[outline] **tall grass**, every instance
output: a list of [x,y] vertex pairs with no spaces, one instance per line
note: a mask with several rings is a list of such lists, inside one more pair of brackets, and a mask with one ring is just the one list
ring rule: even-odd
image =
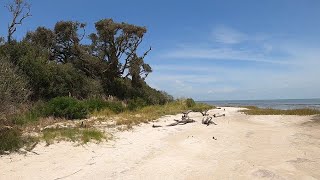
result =
[[197,111],[203,111],[208,110],[213,108],[215,107],[210,105],[199,103],[193,104],[192,107],[187,107],[191,105],[189,104],[184,100],[178,100],[180,101],[176,101],[162,105],[156,105],[148,106],[138,109],[134,111],[126,111],[116,115],[117,114],[110,114],[110,111],[105,111],[95,112],[94,115],[97,116],[102,116],[111,118],[116,120],[116,125],[126,125],[129,127],[142,123],[146,123],[150,121],[155,120],[165,115],[174,115],[188,110]]
[[283,110],[268,108],[265,109],[256,107],[254,106],[246,106],[244,110],[241,110],[241,112],[243,112],[248,115],[295,115],[304,116],[311,115],[320,114],[320,111],[315,109],[310,109],[306,108],[302,109],[297,109]]

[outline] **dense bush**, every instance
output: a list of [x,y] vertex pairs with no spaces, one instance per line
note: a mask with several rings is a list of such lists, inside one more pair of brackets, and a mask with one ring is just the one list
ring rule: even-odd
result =
[[30,91],[28,87],[28,83],[27,79],[18,72],[17,68],[14,68],[13,64],[11,64],[8,60],[4,58],[0,58],[0,109],[0,113],[14,113],[16,108],[18,105],[27,101],[30,94]]
[[195,101],[191,98],[187,98],[189,99],[186,99],[186,106],[190,108],[191,107],[195,106],[196,105]]
[[102,99],[96,98],[92,99],[89,99],[84,101],[84,102],[86,106],[90,112],[99,111],[105,109],[109,109],[114,112],[117,113],[123,112],[125,109],[121,102],[115,101],[106,101]]
[[21,132],[19,129],[10,127],[2,126],[0,124],[0,153],[4,151],[12,151],[18,149],[22,146],[22,141]]
[[128,109],[131,110],[136,110],[140,108],[144,107],[148,104],[141,98],[135,98],[137,99],[130,100],[128,104]]
[[90,112],[99,111],[107,107],[108,105],[103,99],[93,98],[91,99],[85,100],[84,102],[87,107],[89,111]]
[[124,111],[125,109],[125,108],[122,103],[123,102],[119,102],[115,101],[116,102],[108,102],[108,106],[107,104],[108,109],[109,109],[116,113],[120,113]]
[[49,101],[45,108],[45,115],[47,116],[51,116],[63,118],[72,119],[79,119],[84,118],[86,117],[88,113],[88,109],[86,105],[82,102],[74,98],[70,97],[58,97]]

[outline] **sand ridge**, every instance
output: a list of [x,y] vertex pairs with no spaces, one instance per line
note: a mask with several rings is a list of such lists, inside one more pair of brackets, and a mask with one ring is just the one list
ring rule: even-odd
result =
[[[113,141],[96,144],[92,143],[82,146],[76,146],[69,142],[56,143],[47,147],[42,143],[33,150],[40,155],[33,154],[21,155],[17,153],[0,157],[0,179],[50,179],[54,180],[61,179],[320,179],[320,140],[320,129],[318,125],[310,124],[312,116],[250,116],[239,113],[239,108],[227,107],[226,108],[210,110],[208,114],[225,113],[226,116],[213,119],[218,125],[205,126],[201,124],[202,115],[198,113],[190,113],[190,117],[198,122],[181,126],[152,128],[152,124],[142,124],[129,131],[117,132]],[[163,125],[172,123],[174,119],[179,119],[181,115],[161,117],[155,124]]]

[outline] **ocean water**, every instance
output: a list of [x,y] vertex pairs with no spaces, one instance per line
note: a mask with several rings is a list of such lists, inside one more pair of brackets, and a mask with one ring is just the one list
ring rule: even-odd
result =
[[281,99],[277,100],[236,100],[216,101],[202,101],[202,102],[218,106],[232,106],[236,107],[243,106],[256,106],[260,108],[264,108],[283,109],[295,109],[308,108],[319,109],[320,111],[320,99]]

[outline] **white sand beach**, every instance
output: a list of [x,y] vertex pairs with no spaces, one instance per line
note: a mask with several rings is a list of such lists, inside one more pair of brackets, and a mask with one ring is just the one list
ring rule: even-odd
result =
[[[320,123],[311,122],[312,116],[249,116],[238,112],[239,108],[226,107],[224,112],[223,108],[211,110],[208,114],[225,113],[227,116],[212,119],[219,125],[206,126],[201,123],[202,115],[198,113],[190,113],[190,118],[195,119],[195,123],[171,127],[152,128],[152,123],[136,126],[132,130],[115,133],[113,140],[97,144],[93,143],[78,146],[70,142],[62,142],[47,146],[43,143],[39,144],[34,150],[37,154],[32,153],[4,155],[0,157],[0,180],[21,179],[45,179],[49,180],[68,179],[220,179],[316,179],[320,179]],[[180,118],[181,114],[174,116],[166,116],[153,123],[163,125],[172,123],[174,118]]]

